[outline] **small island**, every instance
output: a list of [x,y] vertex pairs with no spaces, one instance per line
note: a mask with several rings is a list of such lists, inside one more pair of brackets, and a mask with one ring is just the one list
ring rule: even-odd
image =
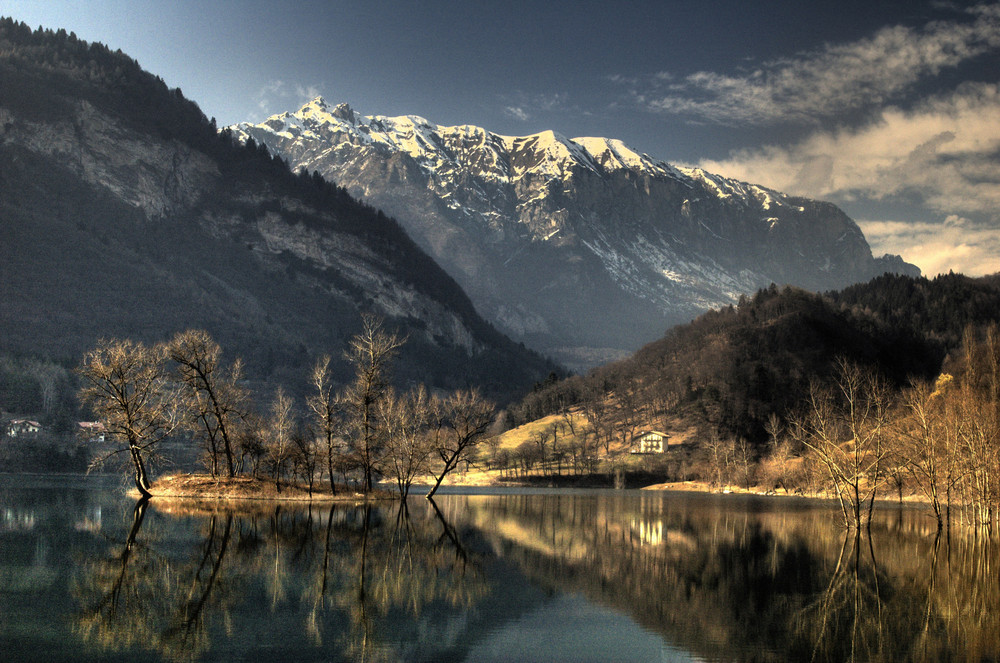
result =
[[157,479],[149,487],[149,493],[154,498],[207,501],[212,500],[241,501],[259,500],[328,503],[361,503],[370,501],[399,499],[397,494],[377,489],[364,494],[339,485],[334,493],[328,483],[314,486],[311,490],[308,485],[292,482],[283,482],[276,484],[273,480],[260,477],[243,476],[229,477],[214,477],[208,474],[171,474]]

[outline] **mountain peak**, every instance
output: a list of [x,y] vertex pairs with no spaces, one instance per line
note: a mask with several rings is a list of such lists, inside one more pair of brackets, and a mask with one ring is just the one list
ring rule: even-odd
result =
[[332,118],[350,123],[355,123],[355,114],[352,108],[346,103],[342,103],[338,104],[331,109],[328,103],[323,96],[318,96],[313,99],[302,106],[294,115],[302,120],[311,119],[322,121]]
[[329,112],[329,108],[328,104],[323,96],[317,96],[303,105],[299,110],[298,114],[313,112],[321,112],[325,113]]
[[346,103],[341,103],[336,105],[330,113],[330,114],[339,119],[353,123],[355,120],[355,111]]

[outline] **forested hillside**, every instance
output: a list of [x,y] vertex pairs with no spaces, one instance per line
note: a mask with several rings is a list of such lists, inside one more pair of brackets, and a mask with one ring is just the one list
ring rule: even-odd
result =
[[950,351],[958,349],[966,326],[981,327],[1000,318],[1000,280],[996,276],[977,279],[951,274],[931,279],[889,275],[836,292],[820,295],[789,287],[764,289],[733,306],[704,314],[691,323],[674,328],[627,359],[565,380],[548,380],[508,412],[509,424],[519,424],[573,406],[604,402],[610,418],[626,426],[677,417],[708,431],[761,443],[767,438],[766,425],[771,414],[781,417],[801,406],[812,381],[827,382],[834,375],[839,357],[879,373],[898,389],[914,379],[934,379]]
[[101,337],[133,338],[150,342],[189,328],[207,329],[231,355],[244,357],[253,383],[300,385],[317,355],[331,353],[339,380],[348,378],[348,368],[339,359],[347,339],[360,329],[361,312],[372,312],[409,339],[394,376],[402,384],[421,382],[444,388],[478,386],[497,398],[509,398],[552,369],[551,365],[498,333],[478,315],[463,291],[390,218],[315,175],[290,172],[287,164],[253,143],[237,144],[192,102],[125,55],[61,31],[37,30],[4,18],[0,25],[0,353],[10,357],[38,357],[71,366]]

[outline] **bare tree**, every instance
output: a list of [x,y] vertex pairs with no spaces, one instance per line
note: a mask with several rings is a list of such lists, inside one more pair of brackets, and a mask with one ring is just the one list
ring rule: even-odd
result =
[[845,360],[839,360],[837,374],[833,388],[812,384],[807,413],[793,422],[794,433],[803,444],[814,452],[826,468],[830,484],[839,499],[846,525],[860,528],[866,514],[870,518],[878,488],[883,479],[883,465],[889,449],[884,442],[890,404],[888,388],[880,376]]
[[427,495],[428,499],[432,498],[445,476],[457,467],[461,461],[470,459],[475,446],[484,438],[495,417],[495,407],[493,403],[483,398],[477,390],[463,391],[456,392],[444,402],[445,416],[448,426],[441,435],[435,436],[434,451],[442,463],[436,476],[435,483]]
[[285,394],[283,388],[279,386],[272,402],[270,415],[266,423],[265,446],[267,450],[266,461],[275,482],[276,489],[280,491],[280,481],[285,469],[285,465],[293,454],[293,435],[296,425],[293,399]]
[[722,439],[714,429],[710,434],[705,446],[708,457],[708,461],[712,475],[711,485],[718,487],[724,486],[729,480],[734,459],[734,442],[730,439]]
[[384,444],[384,438],[380,425],[379,408],[388,388],[388,374],[391,361],[405,341],[394,333],[384,331],[382,319],[367,313],[362,315],[362,332],[351,338],[345,356],[354,368],[355,379],[341,394],[338,400],[344,408],[350,435],[348,440],[359,462],[364,478],[364,491],[369,492],[373,489],[375,472],[380,462]]
[[489,449],[490,455],[490,461],[493,466],[500,467],[500,456],[502,439],[500,435],[491,435],[486,438],[486,443]]
[[341,412],[339,408],[330,370],[331,357],[325,354],[317,362],[312,372],[311,379],[315,392],[307,398],[307,405],[313,414],[325,447],[327,469],[330,481],[331,493],[336,493],[334,474],[334,459],[337,437],[337,429],[341,422]]
[[[562,410],[561,419],[564,430],[568,431],[568,438],[566,448],[572,459],[574,473],[578,473],[580,461],[586,450],[586,433],[579,430],[575,414],[569,408]],[[579,439],[578,435],[584,439]]]
[[432,450],[428,419],[433,407],[433,399],[428,393],[425,387],[422,385],[415,390],[400,397],[391,390],[387,393],[380,411],[386,432],[386,454],[383,464],[383,472],[395,479],[402,499],[406,499],[413,481],[418,475],[427,471],[427,462]]
[[227,372],[221,367],[221,348],[205,330],[187,330],[176,335],[168,346],[169,357],[176,363],[180,382],[187,387],[184,403],[189,411],[189,422],[192,432],[202,435],[210,455],[210,468],[213,476],[219,475],[218,458],[220,451],[224,453],[228,477],[236,476],[236,461],[237,429],[246,412],[248,395],[242,385],[242,363],[238,358]]
[[529,474],[538,460],[538,448],[532,441],[526,440],[516,447],[512,452],[514,457],[515,469],[520,468],[520,474],[523,478]]
[[904,415],[897,425],[894,446],[917,487],[929,501],[938,523],[939,529],[943,527],[945,517],[943,505],[942,494],[947,492],[948,474],[947,469],[953,466],[954,459],[945,420],[944,392],[952,381],[951,375],[941,376],[933,386],[924,382],[914,383],[902,396]]
[[530,439],[536,445],[537,451],[537,457],[544,473],[546,464],[549,460],[548,447],[550,438],[548,429],[534,431]]
[[751,480],[755,464],[755,452],[753,446],[744,438],[740,438],[734,447],[734,453],[735,463],[739,470],[742,477],[745,488],[749,491],[751,487]]
[[768,454],[761,462],[762,468],[762,474],[770,483],[772,487],[776,484],[788,493],[789,489],[789,481],[790,465],[792,457],[792,446],[790,438],[785,434],[784,426],[780,417],[772,412],[768,417],[764,427],[768,435]]
[[565,430],[569,432],[570,437],[574,438],[578,435],[576,416],[570,409],[564,409],[561,414],[561,421]]
[[267,454],[267,450],[265,442],[266,433],[264,424],[260,420],[259,416],[250,414],[246,419],[241,427],[237,442],[238,455],[237,466],[237,472],[243,472],[247,462],[249,462],[251,476],[257,477],[261,465]]
[[615,399],[617,406],[617,417],[614,423],[614,429],[621,434],[623,448],[627,448],[632,438],[638,429],[642,416],[642,400],[638,387],[630,381],[629,384],[624,385],[615,392]]
[[151,347],[129,340],[101,340],[96,348],[86,353],[78,372],[85,382],[79,393],[82,402],[91,406],[111,438],[126,445],[108,455],[125,452],[129,454],[136,487],[143,496],[150,496],[146,460],[156,444],[168,436],[176,425],[175,400],[168,389],[164,366],[165,348],[161,344]]
[[317,439],[312,430],[307,427],[299,426],[294,430],[291,438],[292,442],[292,452],[291,457],[293,468],[293,474],[298,475],[306,483],[308,492],[311,496],[314,488],[317,470],[321,473],[320,465],[322,452],[317,443]]
[[583,403],[584,414],[587,420],[597,445],[603,445],[606,454],[610,454],[610,445],[615,433],[614,421],[604,393],[600,391],[594,391],[589,399]]
[[959,387],[952,396],[953,407],[950,426],[960,454],[960,480],[957,486],[961,493],[964,513],[969,523],[979,528],[989,530],[1000,515],[1000,510],[996,506],[1000,499],[1000,444],[996,444],[1000,436],[1000,329],[995,323],[986,328],[985,338],[979,339],[970,328],[963,339],[965,372]]
[[549,427],[552,437],[551,448],[551,457],[556,463],[558,475],[562,475],[562,465],[567,453],[567,445],[560,442],[559,433],[560,425],[558,421],[551,424]]

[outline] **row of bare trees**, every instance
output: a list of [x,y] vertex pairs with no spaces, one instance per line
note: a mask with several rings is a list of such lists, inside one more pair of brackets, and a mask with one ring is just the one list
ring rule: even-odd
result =
[[[754,444],[745,438],[728,436],[710,427],[700,438],[697,451],[686,448],[671,452],[667,458],[637,457],[632,464],[664,470],[673,462],[681,478],[703,479],[716,486],[737,485],[750,490],[754,484],[769,489],[819,491],[837,498],[846,526],[859,528],[869,521],[875,501],[894,492],[900,499],[905,492],[924,498],[941,528],[955,519],[980,529],[1000,526],[1000,389],[1000,332],[995,324],[981,331],[965,330],[961,352],[951,358],[937,380],[912,382],[905,390],[894,387],[875,371],[843,358],[837,360],[830,380],[814,379],[804,394],[803,403],[782,417],[772,412],[765,422],[766,444]],[[642,396],[642,384],[621,386],[609,394],[601,391],[581,397],[578,428],[567,408],[562,418],[536,430],[519,447],[493,450],[493,466],[521,477],[538,470],[561,473],[563,460],[575,473],[614,463],[616,440],[628,441],[641,424],[656,420],[660,410]]]
[[1000,403],[1000,330],[993,324],[980,336],[970,329],[965,332],[962,355],[933,382],[916,382],[901,392],[894,392],[880,376],[845,360],[838,362],[835,379],[827,385],[813,384],[805,407],[789,420],[784,432],[776,420],[768,425],[772,436],[771,453],[760,461],[774,479],[783,484],[794,448],[804,449],[804,460],[816,463],[824,475],[823,487],[838,498],[846,525],[857,528],[870,519],[872,508],[881,491],[895,488],[901,497],[905,487],[926,499],[940,527],[952,519],[956,510],[962,522],[977,528],[994,529],[1000,522]]
[[282,387],[278,387],[266,414],[255,411],[250,393],[245,387],[242,361],[224,365],[220,346],[202,329],[178,333],[171,341],[150,346],[130,340],[102,341],[86,355],[78,371],[82,378],[81,400],[90,406],[119,447],[96,460],[98,464],[111,457],[126,456],[138,492],[148,497],[150,487],[149,466],[160,442],[169,437],[185,437],[198,445],[205,468],[215,477],[233,477],[243,474],[271,476],[280,492],[282,481],[291,478],[303,481],[311,493],[324,471],[334,492],[340,475],[343,484],[355,475],[364,491],[371,491],[380,477],[390,477],[405,497],[416,478],[431,474],[435,480],[429,496],[437,490],[445,476],[472,458],[472,452],[485,437],[494,419],[494,405],[474,390],[438,396],[421,385],[406,393],[397,393],[390,383],[391,362],[406,340],[384,329],[380,318],[364,314],[361,332],[352,338],[343,356],[353,369],[353,379],[345,385],[337,385],[330,355],[320,357],[313,370],[304,414]]

